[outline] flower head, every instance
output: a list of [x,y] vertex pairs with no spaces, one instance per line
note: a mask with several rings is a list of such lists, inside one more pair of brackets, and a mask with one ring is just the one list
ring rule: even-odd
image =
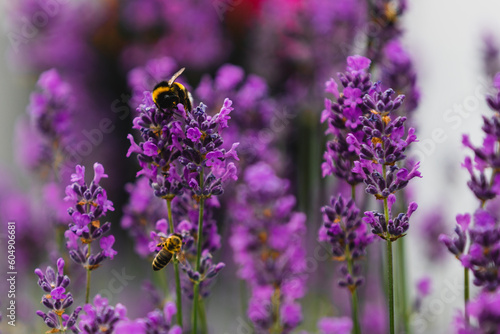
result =
[[[107,192],[99,184],[102,179],[107,177],[101,164],[95,162],[94,167],[94,178],[90,184],[86,184],[85,179],[85,167],[80,165],[76,166],[75,173],[71,175],[71,180],[72,184],[66,187],[66,200],[73,204],[68,210],[72,220],[69,226],[69,230],[65,232],[70,258],[77,263],[91,270],[99,267],[103,260],[107,258],[112,259],[117,252],[111,248],[114,242],[114,236],[102,237],[111,229],[111,223],[107,222],[101,225],[100,219],[104,217],[108,211],[114,211],[113,203],[107,198]],[[88,250],[92,241],[100,239],[101,252],[95,254],[89,254]],[[80,238],[81,245],[77,242]]]
[[[35,273],[38,277],[38,284],[46,294],[42,298],[41,303],[50,310],[46,313],[40,310],[36,312],[44,321],[47,326],[53,330],[63,331],[70,330],[76,333],[76,327],[75,327],[78,316],[82,308],[78,306],[70,315],[64,314],[67,308],[68,308],[72,305],[74,301],[71,293],[67,292],[66,289],[70,283],[69,277],[63,273],[64,263],[64,259],[60,258],[57,261],[57,274],[52,267],[48,266],[44,274],[40,268],[35,269]],[[59,320],[59,316],[62,316],[62,321]]]

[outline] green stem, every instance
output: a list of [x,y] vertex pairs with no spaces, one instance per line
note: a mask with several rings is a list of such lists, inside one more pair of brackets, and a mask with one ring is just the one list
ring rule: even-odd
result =
[[[88,304],[89,302],[90,283],[91,277],[91,269],[89,268],[87,268],[86,287],[86,292],[85,303]],[[88,244],[87,259],[90,257],[91,249],[91,245],[90,243]]]
[[410,313],[408,309],[407,296],[407,285],[406,278],[407,280],[406,270],[405,251],[405,247],[404,238],[398,239],[396,244],[398,253],[397,259],[398,263],[399,277],[400,294],[401,310],[403,322],[404,329],[406,334],[410,334],[411,329],[409,324],[410,318]]
[[246,310],[247,292],[246,294],[247,289],[246,284],[244,280],[240,280],[239,284],[240,288],[240,300],[241,314],[244,315],[246,314]]
[[198,229],[198,233],[197,248],[196,267],[195,267],[197,271],[200,269],[201,257],[202,246],[203,238],[202,232],[203,226],[204,204],[204,200],[203,196],[200,200],[199,204],[199,208]]
[[393,275],[393,268],[392,243],[389,239],[387,242],[387,270],[388,280],[387,287],[388,291],[389,307],[389,314],[390,334],[394,334],[394,298]]
[[[393,271],[393,261],[392,246],[392,242],[389,238],[389,234],[387,231],[387,237],[386,241],[387,245],[386,251],[387,261],[387,290],[388,294],[389,314],[389,318],[390,334],[395,334],[394,327],[394,294]],[[384,198],[384,212],[386,223],[387,225],[389,221],[389,217],[387,198]],[[383,169],[384,178],[386,173],[385,174],[386,169],[384,164]]]
[[192,322],[192,334],[197,334],[197,320],[198,316],[197,315],[197,311],[199,307],[199,282],[195,282],[194,285],[194,296],[193,303]]
[[[199,203],[198,231],[197,236],[197,247],[196,266],[195,268],[196,272],[199,272],[201,260],[202,243],[203,235],[203,226],[204,204],[204,199],[203,195],[201,195]],[[194,285],[193,303],[192,322],[192,333],[197,334],[197,317],[199,305],[199,288],[200,282],[195,282]],[[203,169],[200,173],[200,180],[199,182],[201,190],[204,186],[203,181]]]
[[272,332],[270,333],[276,334],[280,334],[282,331],[281,327],[280,310],[280,306],[281,292],[279,287],[276,287],[274,293],[272,297],[272,303],[274,306],[274,313],[275,319],[274,324],[272,327]]
[[[358,308],[358,299],[356,287],[355,287],[350,291],[351,293],[351,307],[353,326],[353,334],[361,334],[360,323],[359,325]],[[348,268],[348,270],[351,276],[353,275],[353,261],[350,257],[349,253],[349,258],[347,262]]]
[[203,299],[200,299],[199,304],[199,318],[200,316],[202,334],[207,334],[208,332],[208,328],[207,324],[205,308],[204,301]]
[[464,311],[465,319],[468,326],[469,322],[469,316],[466,307],[469,300],[469,270],[468,268],[464,268]]
[[[182,299],[180,279],[179,266],[177,258],[175,256],[173,261],[175,277],[176,293],[177,322],[182,329],[183,324],[182,303]],[[170,233],[174,233],[174,228],[172,214],[172,210],[171,203],[172,199],[167,199],[167,204],[168,218]]]
[[176,290],[176,297],[177,317],[177,321],[178,325],[182,328],[183,322],[182,301],[181,285],[180,280],[179,264],[177,259],[175,259],[173,263],[174,267],[175,278]]
[[[361,330],[359,320],[358,313],[359,315],[358,308],[358,297],[356,287],[354,287],[351,292],[351,307],[353,326],[353,334],[361,334]],[[346,254],[348,258],[347,263],[348,267],[348,271],[351,276],[353,276],[353,261],[349,249],[346,245]],[[355,185],[351,185],[351,197],[354,202],[356,201],[356,189]]]
[[66,330],[63,325],[63,322],[62,315],[58,315],[60,326],[61,330],[62,328],[62,333],[65,334],[66,334]]

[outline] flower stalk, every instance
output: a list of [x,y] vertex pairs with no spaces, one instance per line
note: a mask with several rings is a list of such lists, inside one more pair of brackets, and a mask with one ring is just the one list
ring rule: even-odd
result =
[[[175,274],[176,296],[177,317],[177,321],[178,325],[182,327],[183,322],[182,305],[182,299],[180,279],[179,266],[178,260],[176,255],[173,260],[174,270]],[[171,234],[174,233],[174,228],[172,214],[172,207],[171,205],[172,199],[168,197],[167,202],[168,221]]]
[[[393,264],[392,243],[391,239],[387,237],[386,242],[386,249],[387,271],[387,290],[388,306],[389,324],[390,334],[394,334],[394,294],[393,271]],[[387,198],[384,198],[384,211],[385,221],[389,223],[389,216],[388,203]],[[387,166],[383,165],[383,174],[385,178],[386,172],[386,167]]]
[[[204,201],[204,195],[200,196],[199,207],[198,225],[197,244],[197,250],[195,268],[196,272],[200,271],[201,256],[202,250],[203,228]],[[192,324],[193,334],[197,334],[197,329],[198,309],[200,306],[200,299],[199,292],[201,280],[194,283],[193,305],[192,318]],[[200,189],[203,189],[203,179],[204,181],[203,170],[200,173]]]

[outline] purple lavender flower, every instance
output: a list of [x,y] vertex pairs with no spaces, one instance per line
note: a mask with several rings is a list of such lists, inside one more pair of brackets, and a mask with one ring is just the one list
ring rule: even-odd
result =
[[[143,103],[139,108],[141,114],[134,121],[134,128],[140,129],[144,141],[137,145],[134,141],[132,135],[127,136],[132,143],[127,155],[128,157],[132,153],[139,153],[138,158],[142,170],[137,174],[148,176],[156,196],[167,199],[171,199],[182,193],[183,189],[188,189],[199,197],[208,197],[212,195],[220,195],[223,191],[222,183],[229,179],[236,179],[236,168],[233,162],[227,162],[232,159],[238,160],[235,150],[239,143],[234,143],[228,151],[222,148],[223,142],[220,132],[227,127],[227,122],[230,118],[229,114],[232,109],[230,100],[226,99],[219,113],[213,116],[206,115],[206,106],[202,104],[187,114],[183,111],[178,115],[174,113],[166,113],[157,109],[152,100],[150,94],[146,94]],[[193,138],[192,132],[198,130],[202,135],[198,138]],[[202,171],[204,178],[200,181],[199,176]],[[177,172],[176,168],[184,167],[182,171]]]
[[496,290],[500,284],[500,275],[499,271],[500,263],[500,230],[496,225],[496,221],[493,216],[484,210],[478,209],[474,215],[474,225],[468,231],[470,239],[470,245],[467,254],[460,258],[464,267],[471,269],[474,275],[474,284],[482,287],[486,290],[491,292]]
[[18,155],[23,164],[31,169],[36,169],[42,172],[52,171],[59,168],[64,161],[63,148],[71,143],[71,116],[75,109],[71,86],[61,78],[57,70],[51,69],[41,74],[37,83],[37,90],[30,95],[30,103],[27,108],[30,119],[30,124],[22,124],[18,131],[20,131],[24,134],[28,133],[28,138],[22,138],[23,145],[19,145],[19,150]]
[[383,239],[393,241],[405,236],[407,231],[409,228],[409,219],[418,206],[415,202],[410,203],[406,213],[400,213],[394,217],[392,213],[392,207],[396,200],[396,196],[392,194],[387,199],[388,205],[389,221],[387,222],[384,215],[375,211],[369,211],[365,212],[364,222],[370,225],[372,229],[372,233],[377,235]]
[[[278,177],[270,166],[261,162],[246,168],[244,182],[238,189],[237,201],[233,203],[230,211],[233,218],[238,224],[234,225],[230,242],[234,252],[234,259],[239,265],[238,276],[247,281],[252,288],[252,297],[249,304],[248,315],[254,324],[258,333],[268,330],[273,326],[279,325],[287,333],[297,326],[301,319],[300,310],[296,300],[305,294],[305,278],[302,274],[305,266],[305,251],[302,238],[305,232],[305,215],[292,211],[295,204],[295,198],[287,194],[289,182]],[[282,316],[286,310],[290,310],[290,314]]]
[[[279,152],[271,146],[277,139],[277,133],[269,130],[272,119],[285,123],[288,115],[283,113],[284,119],[279,118],[282,114],[277,112],[277,106],[275,101],[269,97],[267,83],[260,77],[252,74],[246,75],[243,68],[228,63],[219,68],[213,79],[205,75],[194,92],[195,97],[207,104],[211,108],[206,112],[211,115],[216,113],[222,106],[221,102],[227,97],[233,102],[234,111],[231,112],[231,127],[225,130],[224,136],[226,143],[240,142],[238,149],[238,154],[242,161],[238,164],[241,169],[245,166],[253,163],[258,160],[262,160],[274,165],[279,163]],[[223,147],[229,150],[231,146],[227,145]]]
[[[70,256],[72,260],[89,270],[97,269],[104,260],[108,258],[112,259],[116,253],[112,248],[114,241],[114,236],[102,237],[111,229],[111,223],[107,222],[101,225],[100,219],[104,217],[108,211],[114,211],[113,203],[107,199],[107,193],[99,184],[102,178],[109,177],[104,172],[103,166],[98,163],[94,163],[94,179],[88,186],[85,182],[85,167],[78,165],[75,173],[71,175],[72,184],[67,186],[66,191],[66,200],[73,204],[68,210],[68,212],[73,220],[65,234]],[[91,243],[97,240],[100,240],[101,251],[96,254],[91,254]],[[77,241],[81,240],[81,245]]]
[[462,215],[457,215],[456,219],[457,223],[455,230],[456,235],[452,238],[444,234],[439,235],[439,240],[447,247],[449,251],[459,259],[461,258],[464,253],[468,238],[467,233],[471,219],[469,214]]
[[496,197],[500,190],[500,176],[497,172],[500,166],[500,158],[496,143],[500,137],[500,119],[499,115],[500,109],[500,73],[495,76],[494,85],[496,91],[496,95],[487,95],[486,99],[489,106],[494,111],[493,115],[489,117],[483,116],[483,124],[482,129],[485,134],[482,146],[474,146],[469,139],[468,135],[464,135],[462,142],[464,146],[470,148],[474,153],[474,160],[467,156],[463,165],[469,172],[471,178],[468,182],[468,186],[475,195],[481,202],[483,208],[486,202]]
[[[392,121],[389,114],[401,106],[403,97],[399,96],[395,99],[390,98],[394,92],[390,89],[383,92],[376,88],[371,95],[365,95],[364,99],[366,106],[372,109],[371,116],[360,118],[365,136],[364,140],[360,141],[357,137],[352,134],[348,135],[347,141],[355,152],[360,156],[360,161],[355,161],[353,171],[361,175],[366,185],[366,192],[373,195],[378,199],[385,199],[391,194],[406,187],[409,181],[415,177],[421,177],[418,162],[409,168],[400,168],[395,163],[406,158],[404,153],[412,142],[416,141],[415,129],[410,128],[405,136],[405,117],[398,117]],[[389,167],[387,171],[385,166]]]
[[[212,217],[214,209],[220,205],[214,196],[206,201],[203,220],[203,232],[202,255],[200,263],[200,270],[196,271],[189,261],[181,262],[180,268],[187,274],[181,277],[182,285],[185,295],[192,299],[193,297],[193,282],[200,282],[200,295],[204,298],[208,296],[210,292],[210,286],[216,276],[226,265],[222,262],[215,264],[212,263],[212,253],[221,248],[221,236],[218,234],[216,220]],[[182,235],[183,239],[183,244],[180,257],[188,260],[193,261],[197,253],[196,243],[197,245],[198,227],[197,222],[199,213],[197,201],[191,197],[184,194],[176,197],[172,202],[173,208],[173,216],[178,223],[175,228],[174,232]],[[148,253],[157,252],[160,250],[157,246],[161,241],[168,237],[171,233],[166,219],[160,219],[156,222],[155,229],[150,232],[150,237],[148,245]]]
[[325,161],[322,165],[322,172],[324,178],[327,175],[333,174],[350,184],[355,185],[362,182],[362,177],[356,173],[351,172],[354,164],[359,158],[359,157],[347,141],[347,136],[352,135],[357,138],[362,139],[364,135],[362,131],[362,125],[359,118],[370,111],[363,102],[362,97],[370,92],[373,85],[370,79],[370,75],[367,70],[370,63],[370,59],[359,56],[352,56],[347,58],[347,71],[344,73],[338,73],[339,79],[344,88],[343,92],[339,93],[337,84],[332,78],[327,82],[325,91],[333,95],[336,99],[336,102],[325,98],[325,108],[322,113],[321,120],[323,122],[327,121],[328,128],[326,133],[331,135],[335,138],[327,143],[327,150],[323,156]]
[[[228,126],[227,122],[231,118],[229,115],[233,109],[231,100],[225,99],[222,107],[219,113],[211,117],[206,112],[206,106],[202,104],[186,115],[184,133],[179,137],[179,141],[182,140],[184,145],[178,160],[184,167],[183,176],[183,185],[195,196],[199,198],[207,198],[213,195],[219,195],[223,193],[223,183],[227,180],[237,180],[236,167],[232,160],[239,160],[236,153],[236,149],[240,143],[233,143],[230,150],[226,151],[222,146],[224,142],[220,132]],[[196,129],[203,134],[199,141],[187,138],[188,131]]]
[[199,270],[197,272],[193,266],[188,262],[181,263],[181,269],[187,274],[183,278],[182,284],[184,293],[191,299],[193,298],[193,284],[197,282],[200,284],[200,296],[205,299],[209,294],[210,290],[209,289],[210,284],[220,271],[225,267],[225,263],[221,262],[214,264],[212,260],[212,255],[206,249],[202,254]]
[[108,300],[98,294],[94,297],[93,304],[86,304],[83,308],[85,313],[81,315],[78,325],[82,332],[86,334],[110,333],[114,333],[117,322],[126,319],[126,314],[127,310],[125,306],[120,303],[113,307],[108,304]]
[[57,274],[52,267],[48,266],[44,274],[41,269],[37,268],[34,273],[39,277],[38,284],[46,294],[42,298],[41,303],[50,310],[46,313],[40,310],[36,312],[44,321],[46,325],[54,331],[59,332],[70,330],[74,333],[79,333],[76,323],[79,313],[83,309],[79,306],[69,315],[64,313],[73,303],[73,298],[70,292],[65,292],[70,283],[69,277],[63,273],[64,263],[64,259],[60,258],[57,261]]
[[463,314],[458,314],[455,319],[455,328],[457,334],[480,334],[485,333],[492,334],[497,333],[500,329],[500,315],[498,306],[500,303],[500,295],[498,291],[492,292],[485,292],[480,293],[476,298],[468,303],[467,307],[467,312],[471,319],[470,323],[464,319]]
[[[337,198],[331,197],[330,206],[324,206],[322,209],[324,223],[319,232],[319,241],[328,241],[331,245],[334,259],[348,263],[352,265],[354,261],[359,260],[366,252],[366,248],[373,240],[373,235],[369,234],[359,215],[359,210],[355,205],[354,200],[346,201],[340,194]],[[350,272],[343,266],[342,271],[345,275],[338,284],[344,287],[348,287],[350,291],[354,291],[363,281],[363,277],[353,275],[359,271],[359,266],[355,266]]]

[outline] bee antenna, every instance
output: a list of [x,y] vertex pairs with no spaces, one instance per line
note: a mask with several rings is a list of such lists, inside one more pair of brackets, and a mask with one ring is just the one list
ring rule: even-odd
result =
[[176,79],[184,72],[185,68],[184,66],[183,68],[182,68],[173,75],[172,77],[168,82],[168,86],[171,86]]

